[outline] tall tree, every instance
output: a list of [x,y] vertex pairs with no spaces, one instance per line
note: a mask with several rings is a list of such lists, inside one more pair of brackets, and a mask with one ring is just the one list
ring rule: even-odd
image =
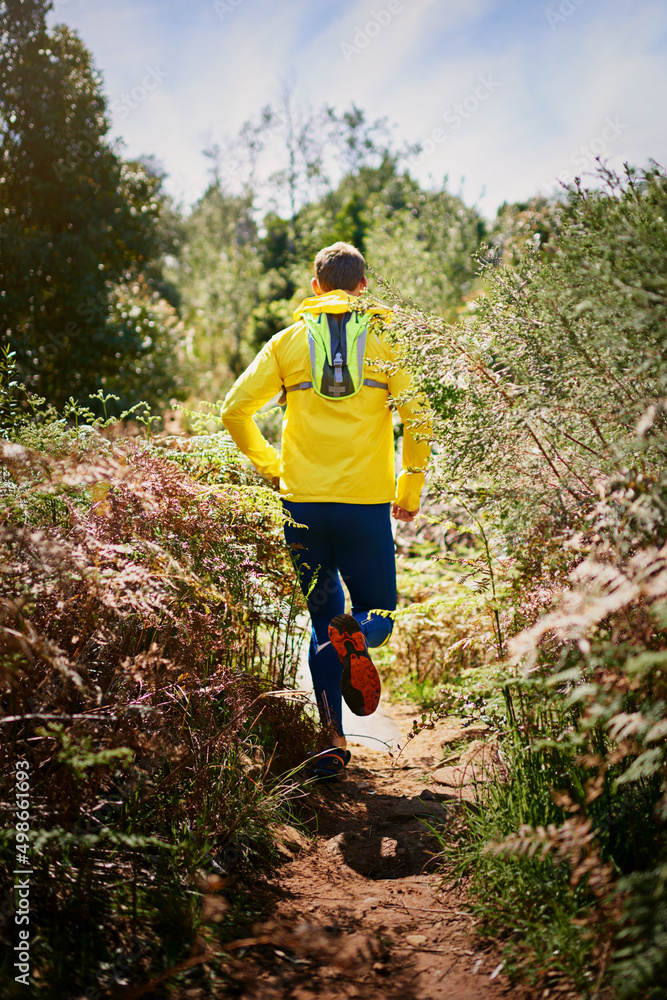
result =
[[188,325],[194,332],[194,349],[203,366],[201,390],[212,399],[218,398],[252,357],[248,327],[252,312],[259,302],[258,283],[262,273],[256,226],[252,217],[252,201],[250,196],[235,196],[224,194],[219,181],[214,181],[193,209],[185,225],[186,242],[175,273],[184,317]]
[[[1,51],[0,63],[0,331],[15,347],[21,373],[28,385],[57,405],[71,396],[85,400],[101,384],[110,383],[131,357],[135,375],[152,351],[159,331],[151,339],[127,324],[113,321],[112,291],[115,285],[135,281],[159,248],[160,178],[140,164],[124,163],[107,141],[106,101],[90,54],[79,38],[64,25],[49,31],[45,19],[53,4],[48,0],[0,0]],[[145,366],[142,395],[151,397],[156,365]]]

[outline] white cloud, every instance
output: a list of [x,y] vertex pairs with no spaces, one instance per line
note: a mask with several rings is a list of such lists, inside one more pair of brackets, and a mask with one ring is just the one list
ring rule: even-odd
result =
[[411,131],[410,138],[427,138],[434,127],[441,124],[441,111],[473,85],[479,74],[491,71],[502,85],[455,133],[450,131],[447,139],[415,172],[423,180],[448,173],[453,180],[466,176],[465,195],[473,199],[484,186],[488,192],[481,205],[490,214],[502,200],[520,200],[538,192],[542,185],[566,169],[579,173],[569,161],[575,150],[600,136],[610,115],[628,124],[607,148],[613,165],[619,166],[625,158],[643,166],[650,155],[664,159],[667,145],[659,105],[667,88],[667,62],[653,44],[667,21],[665,10],[656,4],[637,5],[636,14],[629,20],[614,18],[611,3],[603,16],[575,19],[553,32],[547,27],[542,36],[533,32],[524,44],[518,37],[504,51],[468,53],[459,60],[428,67],[428,74],[403,92],[401,114],[406,132],[411,108],[420,106],[419,93],[443,95],[438,107],[431,103],[430,124],[423,124],[420,136]]
[[667,10],[655,0],[586,0],[564,21],[551,30],[542,7],[529,0],[512,3],[488,0],[403,0],[400,13],[396,9],[357,55],[342,52],[389,3],[353,0],[317,5],[301,0],[278,5],[268,0],[235,0],[221,20],[211,2],[187,4],[186,0],[69,0],[57,14],[79,30],[103,70],[110,98],[139,85],[147,67],[159,65],[168,77],[115,127],[127,140],[126,155],[155,154],[170,174],[170,188],[189,202],[201,193],[207,181],[207,163],[201,152],[206,144],[233,136],[244,120],[278,97],[282,80],[294,79],[297,100],[334,104],[340,111],[354,101],[372,118],[385,116],[397,124],[398,141],[427,140],[449,107],[473,94],[481,76],[490,76],[502,84],[455,129],[449,125],[446,138],[415,171],[422,181],[448,174],[455,189],[464,175],[466,199],[474,200],[485,187],[484,210],[490,214],[501,201],[527,198],[569,165],[574,150],[599,136],[608,116],[617,115],[628,124],[609,147],[617,163],[626,158],[641,165],[651,156],[667,161],[667,141],[663,130],[667,61],[657,42],[667,25]]

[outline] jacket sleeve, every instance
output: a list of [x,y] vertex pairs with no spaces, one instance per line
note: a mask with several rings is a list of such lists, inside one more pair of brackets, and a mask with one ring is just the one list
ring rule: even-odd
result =
[[280,477],[280,459],[278,453],[263,436],[253,417],[257,411],[282,390],[282,380],[274,350],[273,338],[263,348],[252,363],[233,385],[222,404],[221,415],[223,424],[238,447],[251,461],[259,473],[269,478]]
[[[425,472],[430,456],[431,446],[429,440],[417,440],[416,437],[429,436],[432,426],[422,415],[422,403],[418,397],[398,406],[398,411],[404,427],[403,439],[402,462],[403,470],[398,478],[395,499],[395,503],[404,509],[412,512],[418,510],[425,481]],[[410,390],[412,383],[411,375],[400,369],[396,374],[389,376],[388,381],[390,394],[395,400]]]

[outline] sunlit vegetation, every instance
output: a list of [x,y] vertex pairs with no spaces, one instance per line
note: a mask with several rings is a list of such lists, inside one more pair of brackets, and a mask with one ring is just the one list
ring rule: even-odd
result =
[[[282,512],[277,494],[244,463],[219,425],[216,403],[260,347],[286,324],[309,289],[312,259],[320,246],[344,238],[367,254],[373,292],[395,306],[391,334],[434,420],[434,461],[424,519],[399,535],[400,602],[393,641],[378,661],[393,693],[421,704],[424,724],[447,713],[483,720],[499,750],[500,772],[478,788],[478,802],[440,831],[444,878],[464,880],[482,932],[501,943],[507,973],[553,995],[632,1000],[663,997],[667,980],[666,839],[667,669],[667,360],[667,179],[659,167],[618,177],[601,167],[597,189],[502,207],[491,223],[446,188],[424,189],[412,178],[386,121],[369,122],[362,109],[298,108],[289,92],[245,124],[227,151],[210,148],[211,184],[189,212],[172,205],[158,164],[127,162],[110,141],[103,86],[89,52],[67,28],[46,29],[47,0],[0,1],[0,329],[0,710],[3,807],[13,802],[15,761],[28,762],[31,795],[32,955],[40,996],[77,995],[155,976],[231,940],[254,919],[253,879],[273,850],[272,825],[290,815],[300,765],[326,740],[308,709],[281,694],[294,685],[302,643],[301,605],[281,540]],[[224,965],[212,960],[192,981],[201,995],[220,996],[228,985]],[[11,906],[0,907],[4,981],[13,989]],[[2,869],[9,885],[17,846],[9,825],[0,839]],[[263,415],[265,433],[277,437],[280,412]]]
[[[463,820],[455,842],[443,832],[447,876],[469,878],[484,931],[504,940],[508,969],[544,987],[575,990],[586,996],[659,997],[665,988],[665,835],[667,532],[665,319],[667,314],[667,177],[657,168],[621,177],[602,171],[600,191],[572,191],[545,246],[531,240],[507,249],[503,266],[493,259],[481,271],[488,288],[469,315],[453,325],[397,301],[394,333],[434,412],[437,453],[431,489],[444,505],[440,535],[430,540],[430,554],[459,563],[459,585],[423,563],[416,579],[425,602],[405,609],[407,658],[414,679],[434,678],[433,665],[439,661],[443,684],[438,711],[464,712],[492,724],[503,764],[503,779],[480,791],[482,808]],[[415,653],[421,642],[429,655]]]

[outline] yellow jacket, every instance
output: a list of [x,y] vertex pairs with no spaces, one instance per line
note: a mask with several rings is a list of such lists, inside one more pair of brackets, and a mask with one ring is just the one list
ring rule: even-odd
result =
[[[252,416],[286,387],[312,380],[306,326],[301,317],[305,311],[337,313],[349,312],[352,300],[347,292],[339,290],[305,299],[295,314],[296,323],[273,336],[236,382],[224,400],[221,420],[235,442],[263,476],[280,478],[280,493],[294,502],[386,503],[393,500],[409,512],[418,509],[424,481],[423,471],[427,464],[431,446],[425,441],[416,442],[409,424],[419,404],[415,402],[398,407],[404,424],[403,471],[395,484],[393,424],[385,390],[365,386],[354,396],[341,400],[327,400],[311,389],[288,392],[280,456],[262,435]],[[363,377],[388,383],[389,392],[395,399],[411,387],[410,375],[400,370],[395,374],[380,373],[367,359],[395,363],[393,351],[385,336],[369,328]],[[390,319],[390,311],[379,307],[371,311]]]

